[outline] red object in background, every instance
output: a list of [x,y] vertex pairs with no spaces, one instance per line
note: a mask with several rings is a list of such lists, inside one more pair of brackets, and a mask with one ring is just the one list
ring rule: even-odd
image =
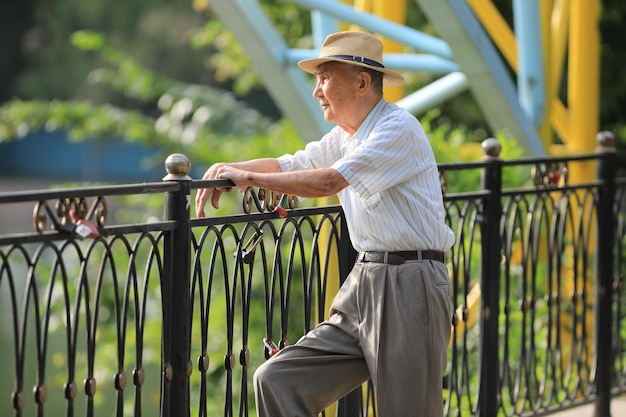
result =
[[547,174],[549,182],[552,184],[558,184],[559,181],[561,176],[560,177],[560,173],[557,171],[552,171]]

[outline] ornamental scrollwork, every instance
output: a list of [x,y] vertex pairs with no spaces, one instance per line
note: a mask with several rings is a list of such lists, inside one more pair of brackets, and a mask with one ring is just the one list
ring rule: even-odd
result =
[[284,194],[260,188],[256,190],[252,187],[248,187],[243,193],[242,200],[242,206],[243,210],[246,214],[250,214],[255,207],[258,212],[272,212],[281,217],[286,217],[287,213],[283,204],[287,204],[287,208],[292,209],[296,208],[297,197],[293,195]]
[[53,208],[51,202],[46,200],[39,201],[35,206],[33,212],[33,224],[36,231],[42,234],[46,229],[50,221],[51,228],[61,233],[83,237],[96,237],[104,232],[104,228],[108,214],[108,205],[105,197],[97,197],[90,205],[86,198],[61,198],[55,202]]
[[535,186],[540,187],[554,187],[554,188],[567,185],[568,181],[568,168],[566,163],[560,163],[553,162],[549,163],[538,163],[532,168],[531,175],[534,182]]

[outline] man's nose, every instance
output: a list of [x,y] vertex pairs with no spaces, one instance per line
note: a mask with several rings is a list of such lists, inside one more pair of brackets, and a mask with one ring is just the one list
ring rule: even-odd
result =
[[318,83],[316,83],[316,85],[312,93],[313,97],[317,98],[322,96],[321,91],[320,84]]

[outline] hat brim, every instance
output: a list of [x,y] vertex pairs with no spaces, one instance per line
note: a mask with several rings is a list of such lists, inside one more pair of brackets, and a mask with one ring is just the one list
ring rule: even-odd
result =
[[301,69],[308,73],[315,74],[319,65],[328,62],[338,62],[370,69],[383,73],[383,86],[388,87],[399,86],[404,84],[404,77],[398,73],[384,68],[380,68],[365,64],[365,63],[356,62],[338,58],[313,58],[300,61],[297,64]]

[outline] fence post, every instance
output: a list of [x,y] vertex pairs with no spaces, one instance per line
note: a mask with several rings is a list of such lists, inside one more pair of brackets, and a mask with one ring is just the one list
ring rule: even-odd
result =
[[596,388],[595,417],[610,417],[611,387],[611,380],[613,364],[612,339],[614,259],[616,222],[614,209],[615,192],[616,160],[615,143],[613,134],[609,132],[599,132],[596,138],[599,146],[597,153],[601,154],[598,164],[598,179],[600,183],[598,191],[598,206],[597,213],[598,223],[596,240],[597,244],[596,253],[596,318],[596,362],[597,366],[595,378]]
[[176,222],[176,227],[164,235],[163,271],[161,281],[163,317],[162,332],[161,405],[161,417],[181,417],[190,416],[189,379],[192,369],[190,358],[190,277],[191,248],[190,213],[190,188],[191,178],[187,175],[191,165],[186,156],[181,154],[171,154],[164,163],[168,173],[162,180],[179,182],[180,190],[166,193],[165,218]]
[[498,415],[499,371],[498,334],[501,249],[500,227],[502,212],[501,192],[502,188],[502,161],[499,157],[501,146],[497,140],[491,138],[482,142],[482,147],[485,153],[484,159],[487,163],[481,178],[483,189],[489,191],[489,195],[483,200],[483,209],[481,227],[482,242],[481,275],[481,312],[480,377],[478,407],[480,417],[492,417]]

